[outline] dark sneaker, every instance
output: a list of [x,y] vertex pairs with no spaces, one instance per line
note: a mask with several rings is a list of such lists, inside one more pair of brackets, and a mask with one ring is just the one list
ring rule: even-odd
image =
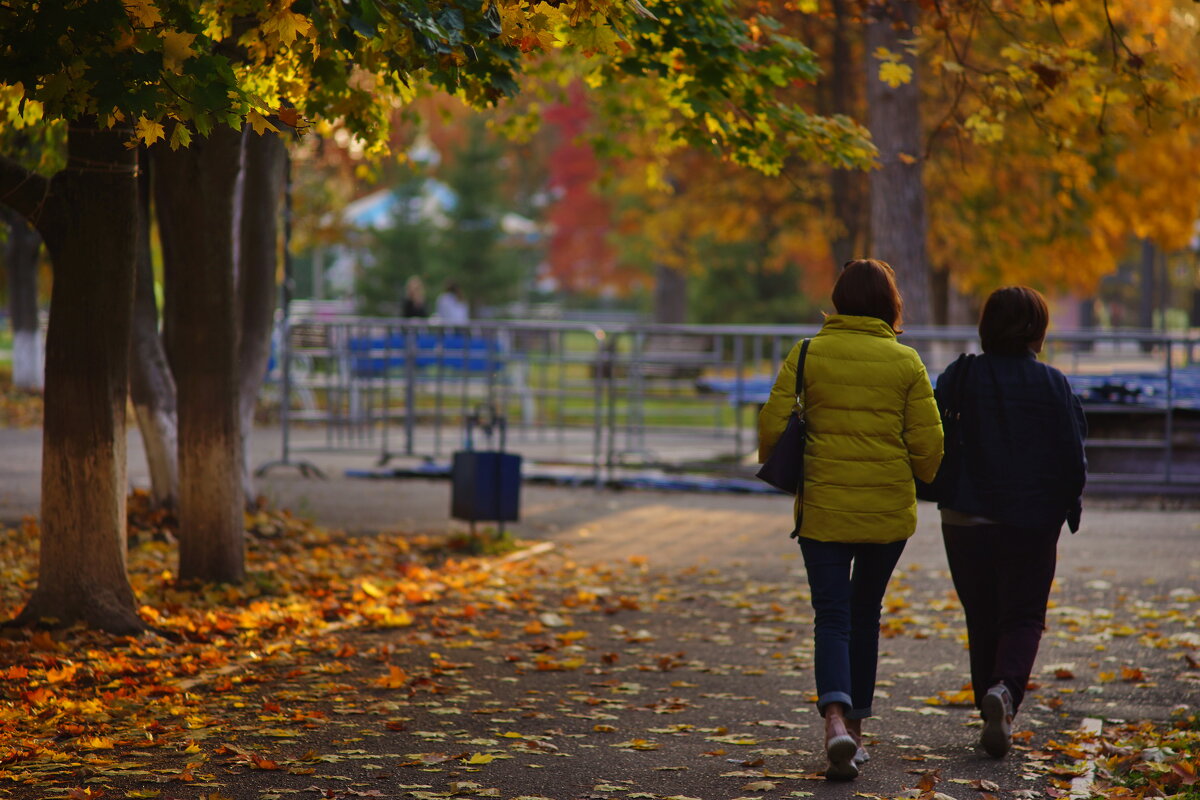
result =
[[1011,697],[1005,685],[999,684],[990,688],[981,703],[981,713],[984,723],[979,744],[992,757],[1001,758],[1007,753],[1011,745],[1013,710]]
[[830,739],[826,744],[826,752],[829,764],[824,776],[829,780],[847,781],[855,779],[858,775],[859,771],[855,757],[859,748],[854,739],[848,735],[842,735]]

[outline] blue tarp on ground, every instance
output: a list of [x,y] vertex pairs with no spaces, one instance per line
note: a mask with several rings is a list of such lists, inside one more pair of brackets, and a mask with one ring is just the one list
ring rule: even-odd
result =
[[[1104,375],[1067,375],[1072,388],[1085,404],[1122,404],[1154,408],[1165,408],[1167,403],[1167,376],[1165,371],[1153,372],[1121,372]],[[726,395],[731,405],[761,404],[767,401],[775,376],[756,375],[745,377],[741,380],[726,378],[702,378],[697,381],[697,388],[702,392]],[[1200,410],[1200,365],[1175,369],[1172,374],[1172,386],[1175,408]]]
[[[718,492],[765,494],[779,494],[778,490],[756,479],[710,476],[699,474],[676,474],[638,473],[601,479],[605,488],[669,491]],[[382,479],[411,478],[449,479],[451,475],[451,464],[428,461],[411,468],[360,470],[346,470],[346,477]],[[569,473],[558,471],[539,472],[535,469],[522,469],[522,483],[572,487],[592,487],[596,485],[595,477],[589,470],[582,468],[577,472]]]

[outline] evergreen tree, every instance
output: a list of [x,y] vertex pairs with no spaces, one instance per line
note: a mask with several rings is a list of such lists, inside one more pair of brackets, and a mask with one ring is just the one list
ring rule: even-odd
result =
[[505,172],[502,148],[488,136],[483,118],[477,116],[468,119],[466,139],[447,162],[443,177],[457,199],[449,214],[449,225],[439,231],[435,253],[443,279],[457,281],[475,311],[482,305],[496,305],[517,299],[532,270],[520,251],[506,242],[501,222],[507,206],[502,191]]
[[[509,178],[502,147],[489,136],[482,116],[467,119],[465,138],[436,171],[425,174],[412,170],[393,191],[398,198],[392,224],[373,235],[371,262],[357,283],[361,306],[367,314],[398,314],[406,280],[413,275],[420,276],[426,287],[430,311],[445,282],[456,281],[476,312],[481,306],[502,304],[519,298],[537,260],[529,247],[510,243],[502,227],[503,215],[516,201],[504,195]],[[422,199],[431,177],[441,180],[453,198],[442,214],[422,212]]]
[[395,196],[395,208],[390,226],[373,232],[371,243],[371,262],[359,276],[356,287],[361,312],[372,315],[398,315],[401,310],[406,280],[413,275],[421,276],[429,291],[433,288],[437,270],[432,262],[434,230],[429,220],[422,219],[420,211],[421,195],[424,178],[415,171],[409,171],[392,191]]

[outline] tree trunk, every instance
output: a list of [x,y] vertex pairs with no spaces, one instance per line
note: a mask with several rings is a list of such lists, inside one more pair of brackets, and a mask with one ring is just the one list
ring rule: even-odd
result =
[[142,170],[139,178],[138,229],[133,326],[131,348],[131,396],[144,447],[151,483],[151,498],[158,507],[175,509],[178,501],[178,454],[176,390],[159,331],[159,316],[155,297],[153,270],[150,248],[150,158],[144,149],[140,155]]
[[144,628],[126,572],[126,408],[137,216],[136,151],[125,148],[132,131],[122,128],[98,129],[94,120],[76,120],[68,133],[68,167],[54,178],[37,203],[26,202],[40,185],[35,175],[27,177],[27,185],[10,193],[4,176],[0,176],[0,197],[36,222],[49,250],[54,268],[50,323],[47,337],[41,496],[42,533],[37,587],[16,623],[85,624],[118,633],[133,633]]
[[[1146,331],[1152,331],[1155,327],[1156,308],[1158,299],[1157,278],[1157,248],[1153,241],[1147,238],[1142,240],[1139,282],[1138,327]],[[1149,341],[1142,341],[1139,346],[1143,352],[1152,352],[1153,344]]]
[[951,278],[948,282],[946,312],[946,324],[953,326],[972,326],[978,324],[979,308],[975,298],[962,292]]
[[[830,243],[835,277],[845,262],[866,252],[863,242],[866,175],[860,170],[832,169],[830,176],[832,209],[838,228]],[[857,76],[853,58],[853,49],[849,27],[850,12],[847,0],[833,0],[834,24],[832,35],[832,55],[830,77],[830,89],[827,113],[854,116],[858,113],[857,103],[859,96],[855,89]]]
[[660,264],[656,266],[655,275],[654,308],[654,319],[655,323],[680,324],[687,322],[688,306],[687,285],[686,276],[681,272]]
[[1157,275],[1157,249],[1153,241],[1149,239],[1143,239],[1141,243],[1141,254],[1139,282],[1138,326],[1147,331],[1154,330],[1158,300]]
[[42,341],[38,317],[37,286],[38,253],[42,239],[22,215],[7,209],[0,217],[9,226],[9,237],[6,256],[9,284],[9,306],[12,334],[12,383],[15,388],[30,391],[41,391],[44,384]]
[[242,183],[238,262],[238,294],[241,327],[238,352],[240,420],[243,439],[242,480],[244,498],[248,505],[255,499],[250,444],[257,398],[268,366],[277,289],[279,242],[279,221],[283,198],[286,150],[282,137],[273,133],[258,135],[248,131],[245,135],[245,158]]
[[[904,322],[911,327],[932,323],[930,274],[926,248],[926,206],[922,175],[923,151],[919,104],[919,87],[916,57],[910,52],[918,6],[911,0],[884,0],[869,5],[866,36],[868,127],[879,153],[880,167],[870,175],[870,234],[873,256],[888,262],[895,270],[904,301]],[[893,88],[879,78],[880,61],[874,54],[879,47],[901,56],[901,62],[912,70],[912,79]]]
[[189,148],[172,151],[162,146],[155,151],[155,196],[161,235],[171,245],[163,250],[173,261],[166,274],[173,281],[165,311],[173,326],[169,354],[176,381],[179,425],[180,525],[180,579],[207,582],[239,582],[244,576],[244,528],[241,483],[241,440],[237,408],[237,321],[235,310],[233,203],[241,156],[241,133],[220,125],[207,138],[197,137]]

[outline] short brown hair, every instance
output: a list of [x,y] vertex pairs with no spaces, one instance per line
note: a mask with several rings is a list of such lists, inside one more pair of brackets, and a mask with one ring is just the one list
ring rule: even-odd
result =
[[901,333],[903,300],[897,286],[893,269],[885,262],[875,259],[854,259],[846,262],[833,289],[832,298],[835,308],[839,314],[873,317],[881,320],[890,325],[895,333]]
[[988,298],[982,310],[978,329],[982,348],[985,353],[1001,355],[1022,355],[1043,339],[1046,333],[1049,321],[1048,307],[1044,297],[1037,291],[1027,286],[1009,286],[995,290]]

